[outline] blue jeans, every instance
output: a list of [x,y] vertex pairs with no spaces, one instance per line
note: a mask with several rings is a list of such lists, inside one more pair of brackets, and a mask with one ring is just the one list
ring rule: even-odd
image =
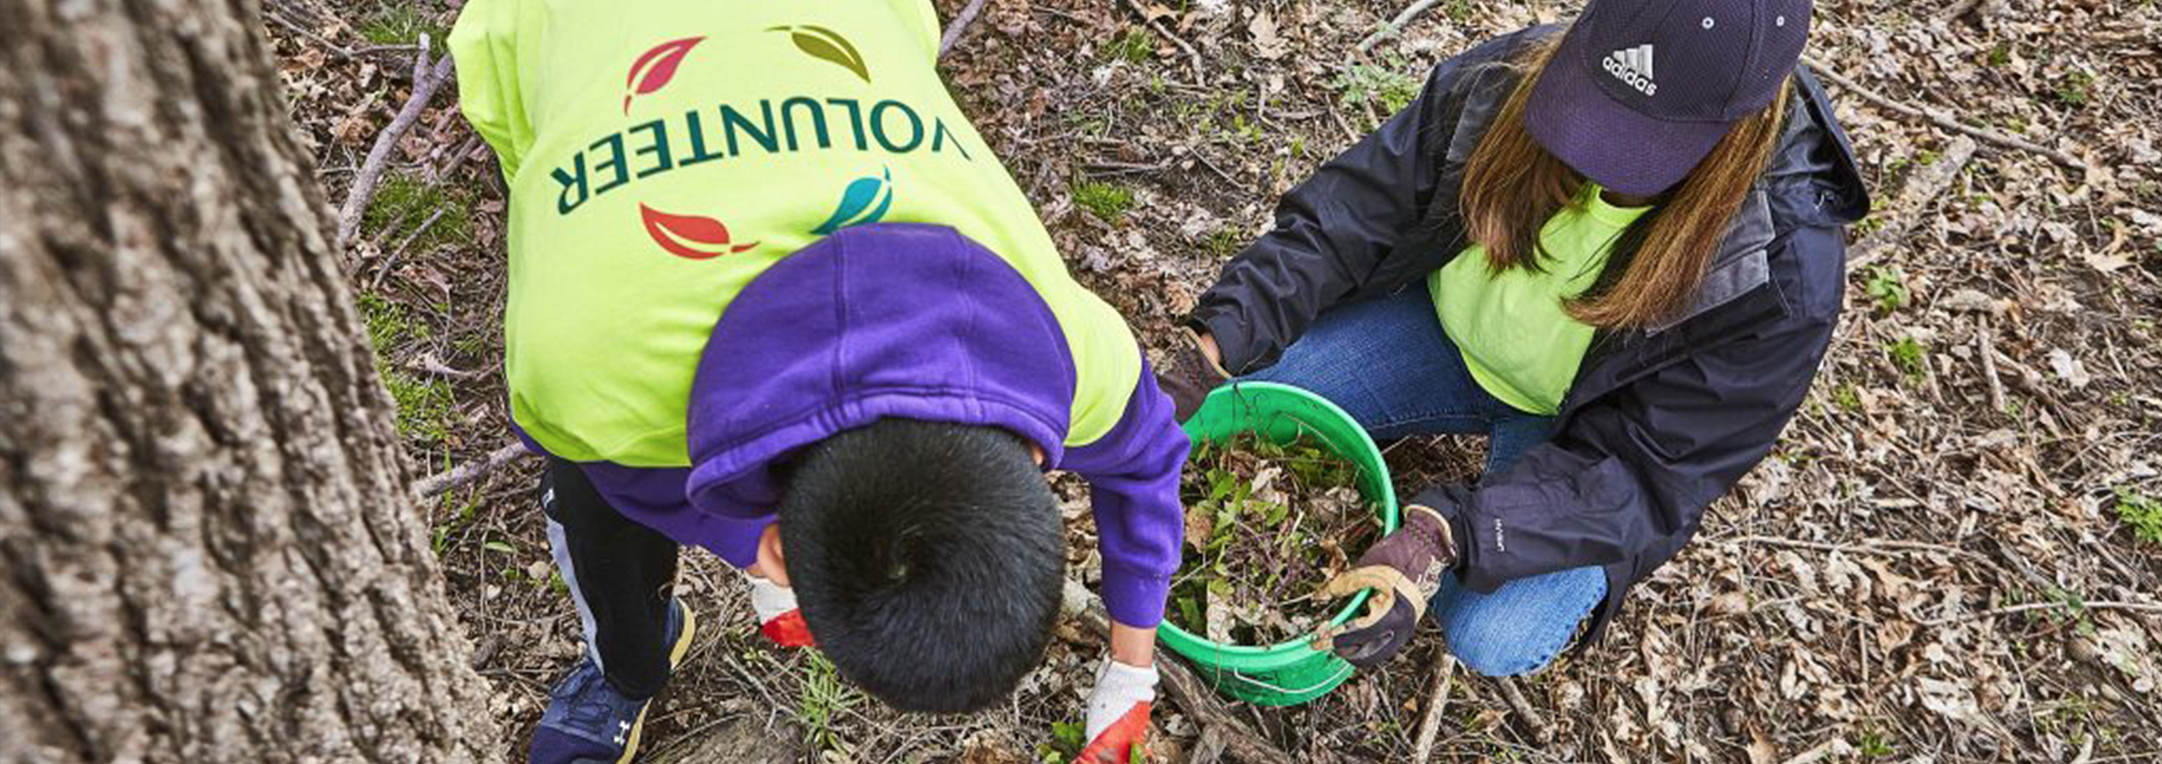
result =
[[[1486,475],[1504,473],[1524,452],[1553,436],[1554,419],[1521,412],[1494,398],[1471,377],[1457,348],[1445,334],[1427,289],[1416,285],[1384,299],[1342,305],[1322,315],[1276,364],[1241,379],[1296,385],[1323,395],[1352,415],[1377,439],[1438,434],[1485,434],[1491,436]],[[1450,650],[1470,671],[1489,676],[1513,676],[1534,672],[1548,665],[1565,649],[1581,623],[1606,596],[1607,582],[1603,568],[1588,566],[1510,581],[1490,594],[1462,590],[1454,576],[1447,576],[1427,612],[1439,620]]]

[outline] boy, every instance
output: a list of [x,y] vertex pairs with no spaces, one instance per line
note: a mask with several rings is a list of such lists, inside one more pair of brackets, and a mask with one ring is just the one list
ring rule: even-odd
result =
[[1064,557],[1058,508],[1040,473],[1056,466],[1090,479],[1114,635],[1088,706],[1089,760],[1122,761],[1143,736],[1156,681],[1151,649],[1183,528],[1176,481],[1188,444],[1121,318],[1072,280],[1027,200],[948,96],[934,69],[940,27],[927,0],[822,2],[472,0],[451,35],[464,113],[499,156],[510,194],[506,367],[515,427],[531,447],[549,456],[542,499],[559,568],[579,607],[589,653],[556,687],[530,747],[534,762],[629,761],[648,705],[692,640],[693,615],[667,593],[680,543],[709,548],[748,573],[763,631],[778,644],[821,648],[844,677],[902,709],[957,713],[998,701],[1039,659],[1057,612]]

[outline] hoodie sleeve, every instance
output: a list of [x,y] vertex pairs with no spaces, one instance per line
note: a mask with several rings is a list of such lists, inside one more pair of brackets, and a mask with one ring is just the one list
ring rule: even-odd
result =
[[1059,466],[1082,476],[1090,483],[1092,514],[1097,524],[1103,567],[1102,595],[1111,618],[1122,624],[1143,628],[1153,627],[1162,620],[1171,578],[1180,562],[1184,515],[1179,493],[1179,478],[1189,450],[1189,439],[1174,417],[1172,401],[1156,386],[1155,377],[1144,359],[1136,388],[1121,418],[1105,436],[1089,444],[1068,449]]

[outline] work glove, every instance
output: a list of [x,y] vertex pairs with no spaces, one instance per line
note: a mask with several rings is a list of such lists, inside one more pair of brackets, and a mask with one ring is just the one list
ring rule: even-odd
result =
[[1177,330],[1171,346],[1164,356],[1164,363],[1155,368],[1160,388],[1173,400],[1177,421],[1184,422],[1193,416],[1209,393],[1229,380],[1231,376],[1218,361],[1212,359],[1203,351],[1200,335],[1191,327],[1182,327]]
[[1131,752],[1139,748],[1144,750],[1151,709],[1159,676],[1155,667],[1137,668],[1106,658],[1097,675],[1095,686],[1088,702],[1086,722],[1087,745],[1077,755],[1076,764],[1129,764]]
[[1355,568],[1330,580],[1320,592],[1325,597],[1344,597],[1371,588],[1366,613],[1337,629],[1323,628],[1311,645],[1316,650],[1332,651],[1354,666],[1367,667],[1385,662],[1409,643],[1429,603],[1441,586],[1442,576],[1455,566],[1459,553],[1449,522],[1435,510],[1420,504],[1407,507],[1402,527],[1365,551]]
[[759,576],[749,576],[752,606],[759,620],[761,632],[778,646],[789,648],[814,646],[814,642],[791,589]]

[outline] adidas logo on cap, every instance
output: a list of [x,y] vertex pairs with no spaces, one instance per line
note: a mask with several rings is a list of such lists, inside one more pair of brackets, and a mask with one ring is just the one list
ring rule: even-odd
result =
[[1654,46],[1648,43],[1631,48],[1615,51],[1605,58],[1603,65],[1606,71],[1647,96],[1656,96],[1658,85],[1654,78]]

